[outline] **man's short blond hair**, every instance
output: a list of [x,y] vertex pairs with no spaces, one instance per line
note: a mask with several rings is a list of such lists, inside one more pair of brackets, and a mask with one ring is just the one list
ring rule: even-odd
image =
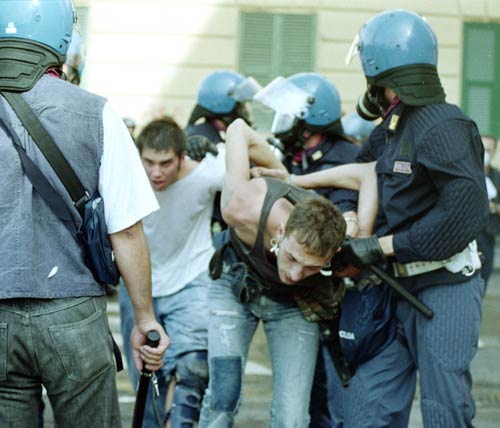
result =
[[306,251],[311,255],[322,257],[332,255],[340,246],[345,237],[346,229],[346,224],[341,212],[331,201],[321,196],[311,196],[300,201],[296,204],[289,217],[285,227],[285,236],[289,236],[293,235],[299,244],[305,247]]

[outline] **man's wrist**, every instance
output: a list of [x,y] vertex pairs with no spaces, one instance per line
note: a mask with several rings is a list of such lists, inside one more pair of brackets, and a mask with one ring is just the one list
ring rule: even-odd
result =
[[357,224],[359,223],[359,221],[358,217],[354,216],[344,216],[344,219],[348,224],[349,222]]

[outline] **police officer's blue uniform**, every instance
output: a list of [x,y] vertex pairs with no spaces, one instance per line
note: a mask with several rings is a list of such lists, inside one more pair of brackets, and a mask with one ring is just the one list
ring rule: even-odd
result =
[[[376,395],[386,402],[389,410],[394,406],[411,407],[417,369],[419,374],[421,411],[425,428],[471,427],[475,411],[471,390],[470,362],[477,348],[481,315],[482,278],[479,274],[479,262],[474,242],[487,216],[487,201],[482,161],[483,155],[482,143],[476,125],[457,107],[447,103],[437,72],[437,40],[427,21],[412,12],[399,10],[380,13],[368,21],[362,28],[351,52],[359,51],[368,89],[357,109],[368,118],[384,112],[384,121],[372,134],[358,156],[359,161],[377,160],[379,207],[376,223],[376,236],[392,238],[394,256],[388,258],[390,271],[398,276],[403,286],[435,311],[432,319],[425,318],[405,301],[398,301],[396,308],[397,334],[405,346],[400,348],[401,355],[372,373],[371,379],[378,375],[379,385],[373,381],[366,384],[367,393]],[[355,424],[356,427],[407,426],[402,419],[399,424]],[[381,393],[380,385],[395,385],[393,395]],[[376,365],[370,361],[367,367]]]
[[[444,260],[464,249],[477,235],[484,221],[486,210],[484,176],[482,172],[482,144],[475,124],[456,107],[448,104],[439,104],[420,107],[409,107],[399,104],[384,122],[387,138],[385,148],[378,158],[377,167],[380,203],[377,232],[379,236],[394,234],[394,250],[398,261],[404,263],[419,260]],[[483,283],[478,271],[451,273],[446,267],[406,278],[401,278],[401,282],[434,310],[436,316],[431,320],[424,319],[404,302],[398,303],[397,316],[400,332],[406,339],[420,377],[422,410],[426,426],[445,427],[467,426],[476,411],[470,394],[471,380],[469,365],[476,349],[481,317],[481,299]],[[391,122],[400,122],[393,132],[390,127]]]
[[209,121],[207,121],[197,124],[191,124],[186,127],[185,132],[187,137],[198,135],[200,135],[206,138],[212,142],[212,143],[216,144],[220,142],[224,142],[224,138],[216,127]]
[[[363,147],[357,160],[369,161],[378,159],[377,166],[380,207],[376,224],[376,232],[378,236],[394,235],[394,249],[397,261],[403,263],[421,260],[445,260],[465,248],[475,237],[481,226],[485,208],[484,179],[480,170],[481,147],[478,133],[474,123],[456,107],[445,103],[419,107],[410,107],[400,103]],[[397,342],[388,350],[359,369],[367,386],[378,370],[385,368],[379,377],[387,380],[379,386],[399,392],[395,398],[387,396],[387,408],[398,404],[409,412],[416,380],[415,369],[419,370],[421,390],[421,403],[425,426],[437,427],[470,426],[463,421],[471,420],[474,414],[473,400],[470,395],[470,378],[469,365],[476,348],[481,315],[480,298],[483,284],[478,272],[452,273],[442,268],[400,279],[403,285],[434,310],[435,316],[432,320],[425,319],[405,302],[398,302],[396,311],[398,335],[406,345],[409,355]],[[394,360],[398,364],[384,365],[386,356],[393,353],[398,356]],[[362,412],[355,412],[351,417],[362,418]],[[380,136],[385,134],[385,145],[380,144]],[[403,417],[399,426],[406,425]],[[464,409],[462,415],[456,409]],[[365,426],[387,426],[378,424]]]
[[[315,172],[334,167],[354,162],[359,151],[360,147],[339,137],[326,136],[320,144],[308,150],[304,150],[300,163],[291,158],[285,159],[284,163],[286,167],[292,174],[301,175]],[[341,189],[323,188],[325,189],[315,189],[316,192],[326,197],[339,207],[342,212],[356,210],[358,196],[357,192]]]

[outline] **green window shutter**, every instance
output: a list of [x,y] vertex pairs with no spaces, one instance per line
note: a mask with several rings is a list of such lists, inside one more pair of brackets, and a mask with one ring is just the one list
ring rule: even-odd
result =
[[[253,76],[261,85],[265,85],[281,74],[286,77],[299,72],[315,70],[316,48],[316,15],[310,15],[247,13],[243,12],[241,16],[241,24],[239,62],[239,72],[246,76]],[[273,114],[257,104],[252,104],[252,111],[257,128],[264,129],[269,129]]]
[[274,32],[273,25],[273,15],[258,13],[243,13],[241,17],[240,51],[239,66],[240,71],[243,75],[252,76],[261,84],[265,84],[272,80],[273,74],[273,36]]
[[481,133],[492,134],[500,137],[500,121],[492,119],[497,117],[500,105],[500,84],[494,80],[499,68],[500,25],[496,24],[464,23],[464,26],[462,104],[464,110],[477,124]]
[[279,69],[280,75],[289,76],[299,72],[314,71],[315,67],[315,16],[311,15],[281,15],[279,20],[281,25],[281,45],[279,49],[281,52],[281,63]]

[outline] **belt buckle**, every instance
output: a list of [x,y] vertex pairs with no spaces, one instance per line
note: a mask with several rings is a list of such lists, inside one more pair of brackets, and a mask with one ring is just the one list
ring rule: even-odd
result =
[[462,268],[461,272],[464,276],[469,277],[473,275],[475,271],[472,265],[467,265]]
[[395,277],[404,277],[408,276],[407,268],[406,267],[403,263],[399,263],[395,262],[394,264],[393,262],[393,269]]

